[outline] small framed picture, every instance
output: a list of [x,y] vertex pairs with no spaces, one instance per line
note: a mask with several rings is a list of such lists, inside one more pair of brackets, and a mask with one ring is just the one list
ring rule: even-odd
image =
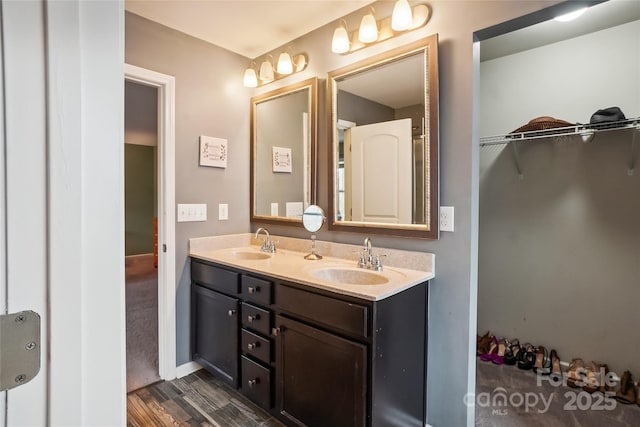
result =
[[200,145],[199,166],[205,166],[223,168],[227,168],[227,159],[228,155],[227,146],[227,140],[219,138],[204,136],[200,136]]
[[272,147],[273,151],[273,172],[278,173],[292,173],[292,152],[290,148],[274,147],[276,146]]

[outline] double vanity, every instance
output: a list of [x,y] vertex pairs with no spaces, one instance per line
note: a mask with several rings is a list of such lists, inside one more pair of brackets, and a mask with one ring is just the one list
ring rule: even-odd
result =
[[[327,255],[318,260],[305,259],[308,241],[278,236],[278,248],[273,252],[263,252],[252,234],[193,239],[190,242],[191,272],[191,340],[193,360],[226,382],[286,424],[296,426],[423,426],[425,422],[426,386],[427,306],[428,280],[433,278],[433,254],[385,250],[386,264],[380,269],[358,267],[358,246],[319,242],[318,251]],[[392,266],[395,262],[414,262],[419,269]]]

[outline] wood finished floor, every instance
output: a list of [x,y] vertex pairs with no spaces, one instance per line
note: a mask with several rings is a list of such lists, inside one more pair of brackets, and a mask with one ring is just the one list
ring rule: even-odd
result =
[[239,427],[283,427],[283,425],[266,412],[262,410],[239,393],[204,370],[200,370],[185,377],[168,382],[162,381],[132,392],[127,395],[127,425],[133,427],[166,426]]

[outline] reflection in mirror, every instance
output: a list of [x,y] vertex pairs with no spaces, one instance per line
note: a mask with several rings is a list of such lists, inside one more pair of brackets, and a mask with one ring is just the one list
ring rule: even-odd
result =
[[438,238],[437,218],[438,200],[438,77],[437,34],[420,41],[329,73],[328,78],[331,111],[330,116],[333,139],[330,157],[333,161],[329,229],[432,238]]
[[312,233],[311,238],[312,242],[311,253],[307,254],[304,258],[308,260],[317,260],[322,259],[322,256],[316,253],[316,248],[315,244],[316,238],[315,232],[319,231],[326,220],[325,214],[322,208],[316,205],[311,205],[306,208],[303,214],[303,224],[306,230]]
[[251,220],[262,222],[300,222],[305,208],[310,204],[315,202],[315,167],[317,78],[308,80],[251,98]]

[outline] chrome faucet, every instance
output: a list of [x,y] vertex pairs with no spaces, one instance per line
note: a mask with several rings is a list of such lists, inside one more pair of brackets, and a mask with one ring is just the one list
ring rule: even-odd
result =
[[262,240],[262,244],[260,249],[262,252],[275,253],[276,251],[275,243],[271,240],[270,235],[267,229],[261,227],[256,231],[255,236],[256,239],[259,239],[259,234],[263,231],[266,236],[266,238]]
[[363,251],[361,252],[359,260],[357,266],[360,268],[372,269],[378,271],[383,271],[383,268],[381,260],[381,254],[374,257],[372,249],[372,241],[368,236],[364,241]]

